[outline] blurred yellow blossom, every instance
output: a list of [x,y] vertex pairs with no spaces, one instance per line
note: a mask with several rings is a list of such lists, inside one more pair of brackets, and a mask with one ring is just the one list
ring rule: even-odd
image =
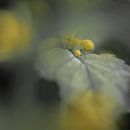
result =
[[105,95],[100,92],[98,92],[88,91],[87,94],[75,100],[74,102],[67,106],[66,111],[63,117],[63,122],[61,126],[62,128],[62,130],[115,130],[116,128],[114,120],[115,120],[114,114],[113,114],[117,104],[115,104],[117,103],[110,98],[110,97]]
[[10,58],[21,53],[27,49],[31,39],[31,32],[30,27],[25,23],[27,22],[21,20],[10,11],[1,11],[0,14],[0,60],[2,61]]

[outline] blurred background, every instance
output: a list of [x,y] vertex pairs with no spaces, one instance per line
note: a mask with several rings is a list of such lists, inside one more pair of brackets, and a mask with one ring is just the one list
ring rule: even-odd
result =
[[95,42],[96,48],[95,52],[98,53],[105,52],[109,52],[124,60],[128,64],[130,64],[130,25],[130,0],[54,0],[0,0],[0,130],[57,130],[56,121],[58,120],[59,110],[59,103],[60,99],[59,92],[59,87],[55,82],[51,82],[47,81],[38,75],[34,69],[34,65],[36,60],[38,48],[44,39],[54,36],[65,35],[69,33],[75,34],[78,37],[83,38],[87,38],[91,39]]

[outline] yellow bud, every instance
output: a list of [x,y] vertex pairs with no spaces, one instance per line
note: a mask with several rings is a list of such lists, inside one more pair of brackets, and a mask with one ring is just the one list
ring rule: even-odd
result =
[[74,50],[73,52],[74,56],[79,57],[81,55],[81,51],[79,50]]
[[81,45],[85,51],[90,51],[94,49],[95,47],[94,42],[91,40],[82,40],[80,44],[81,44]]

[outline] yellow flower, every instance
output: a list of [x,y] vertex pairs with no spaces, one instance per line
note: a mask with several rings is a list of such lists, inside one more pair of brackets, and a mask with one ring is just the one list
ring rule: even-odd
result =
[[81,45],[85,51],[90,51],[94,49],[95,47],[94,42],[91,40],[87,40],[89,39],[85,40],[82,40],[80,44],[81,44]]
[[115,109],[117,104],[108,96],[104,95],[103,94],[99,92],[95,92],[89,91],[84,96],[80,97],[74,101],[74,102],[67,106],[66,112],[65,113],[63,117],[63,121],[61,125],[61,129],[64,130],[115,130],[116,127],[114,123],[115,123],[114,112]]
[[26,47],[27,49],[30,42],[31,37],[31,33],[30,29],[24,21],[22,21],[11,12],[9,11],[1,11],[0,14],[0,61],[2,61],[8,59],[9,59],[15,55],[16,56],[18,54],[23,53],[24,50],[26,50]]

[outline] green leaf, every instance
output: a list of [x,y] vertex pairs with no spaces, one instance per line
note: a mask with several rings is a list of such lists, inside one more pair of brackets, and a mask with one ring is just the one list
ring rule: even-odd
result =
[[[39,73],[42,77],[47,79],[56,81],[59,85],[61,90],[61,95],[62,99],[69,101],[69,100],[77,97],[86,93],[89,88],[89,90],[91,89],[94,93],[98,91],[99,91],[108,95],[109,95],[119,102],[119,104],[125,105],[125,104],[128,99],[127,100],[128,87],[128,83],[130,76],[130,67],[125,64],[124,61],[117,58],[113,55],[109,54],[85,54],[78,58],[74,56],[72,52],[66,49],[57,46],[46,49],[45,50],[41,52],[40,50],[38,60],[36,67]],[[49,44],[45,44],[42,46],[49,46]]]

